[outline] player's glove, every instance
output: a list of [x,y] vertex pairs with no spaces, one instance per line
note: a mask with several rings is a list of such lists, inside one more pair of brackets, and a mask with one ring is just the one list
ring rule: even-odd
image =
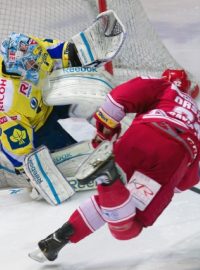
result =
[[115,120],[104,111],[103,110],[101,107],[94,115],[94,117],[96,120],[96,136],[93,141],[93,146],[96,147],[98,146],[101,141],[105,140],[114,141],[119,137],[121,130],[121,123]]

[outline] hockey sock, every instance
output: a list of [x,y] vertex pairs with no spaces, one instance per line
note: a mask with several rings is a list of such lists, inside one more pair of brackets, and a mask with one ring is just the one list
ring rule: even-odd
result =
[[98,200],[99,206],[101,209],[102,214],[104,218],[107,222],[110,230],[113,236],[117,239],[121,240],[125,240],[130,239],[136,236],[140,233],[142,229],[142,225],[135,221],[134,217],[136,213],[136,209],[134,201],[129,191],[119,179],[111,185],[105,185],[101,184],[97,186],[98,192],[99,193]]
[[69,219],[69,223],[71,224],[74,229],[74,234],[69,238],[70,242],[74,243],[78,242],[92,233],[97,230],[105,224],[105,222],[101,214],[101,212],[100,208],[99,208],[95,198],[97,196],[93,196],[86,201],[73,213]]
[[113,237],[119,240],[128,240],[138,236],[141,232],[143,228],[143,227],[139,222],[134,219],[134,217],[132,217],[129,219],[121,222],[115,223],[108,223],[108,226],[111,233]]

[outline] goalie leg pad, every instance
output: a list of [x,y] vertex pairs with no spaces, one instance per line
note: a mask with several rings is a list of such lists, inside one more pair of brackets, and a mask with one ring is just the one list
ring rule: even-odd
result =
[[95,182],[91,182],[87,184],[82,184],[78,182],[75,176],[76,173],[79,168],[88,157],[93,153],[94,149],[92,145],[91,141],[82,141],[84,142],[80,142],[73,145],[57,151],[51,154],[52,160],[53,158],[54,163],[64,176],[71,186],[76,192],[88,190],[92,190],[96,189],[96,184]]
[[82,164],[85,159],[87,159],[90,154],[93,153],[94,149],[90,141],[82,141],[84,142],[77,143],[57,151],[50,153],[54,163],[57,167],[62,173],[65,177],[74,177],[78,168]]
[[56,167],[46,146],[42,146],[35,151],[30,154],[25,158],[24,165],[24,169],[26,173],[30,180],[31,185],[35,188],[46,201],[52,205],[56,205],[60,204],[67,199],[72,196],[75,192],[68,182],[65,179],[61,173]]

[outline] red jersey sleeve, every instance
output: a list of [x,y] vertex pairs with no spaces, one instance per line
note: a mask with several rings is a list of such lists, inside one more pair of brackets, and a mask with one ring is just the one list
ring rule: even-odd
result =
[[142,113],[150,109],[159,101],[159,97],[162,95],[164,90],[171,84],[161,79],[146,78],[138,77],[122,84],[113,89],[110,93],[110,94],[115,101],[120,104],[124,107],[125,113]]

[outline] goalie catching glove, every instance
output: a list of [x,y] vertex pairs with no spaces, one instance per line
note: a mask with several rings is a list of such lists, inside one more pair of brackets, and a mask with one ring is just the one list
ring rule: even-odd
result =
[[75,45],[78,52],[78,55],[82,65],[85,66],[90,66],[88,65],[97,66],[102,65],[107,62],[113,59],[119,51],[125,39],[126,33],[125,29],[123,25],[113,10],[109,10],[99,14],[93,24],[83,31],[72,37],[72,41]]

